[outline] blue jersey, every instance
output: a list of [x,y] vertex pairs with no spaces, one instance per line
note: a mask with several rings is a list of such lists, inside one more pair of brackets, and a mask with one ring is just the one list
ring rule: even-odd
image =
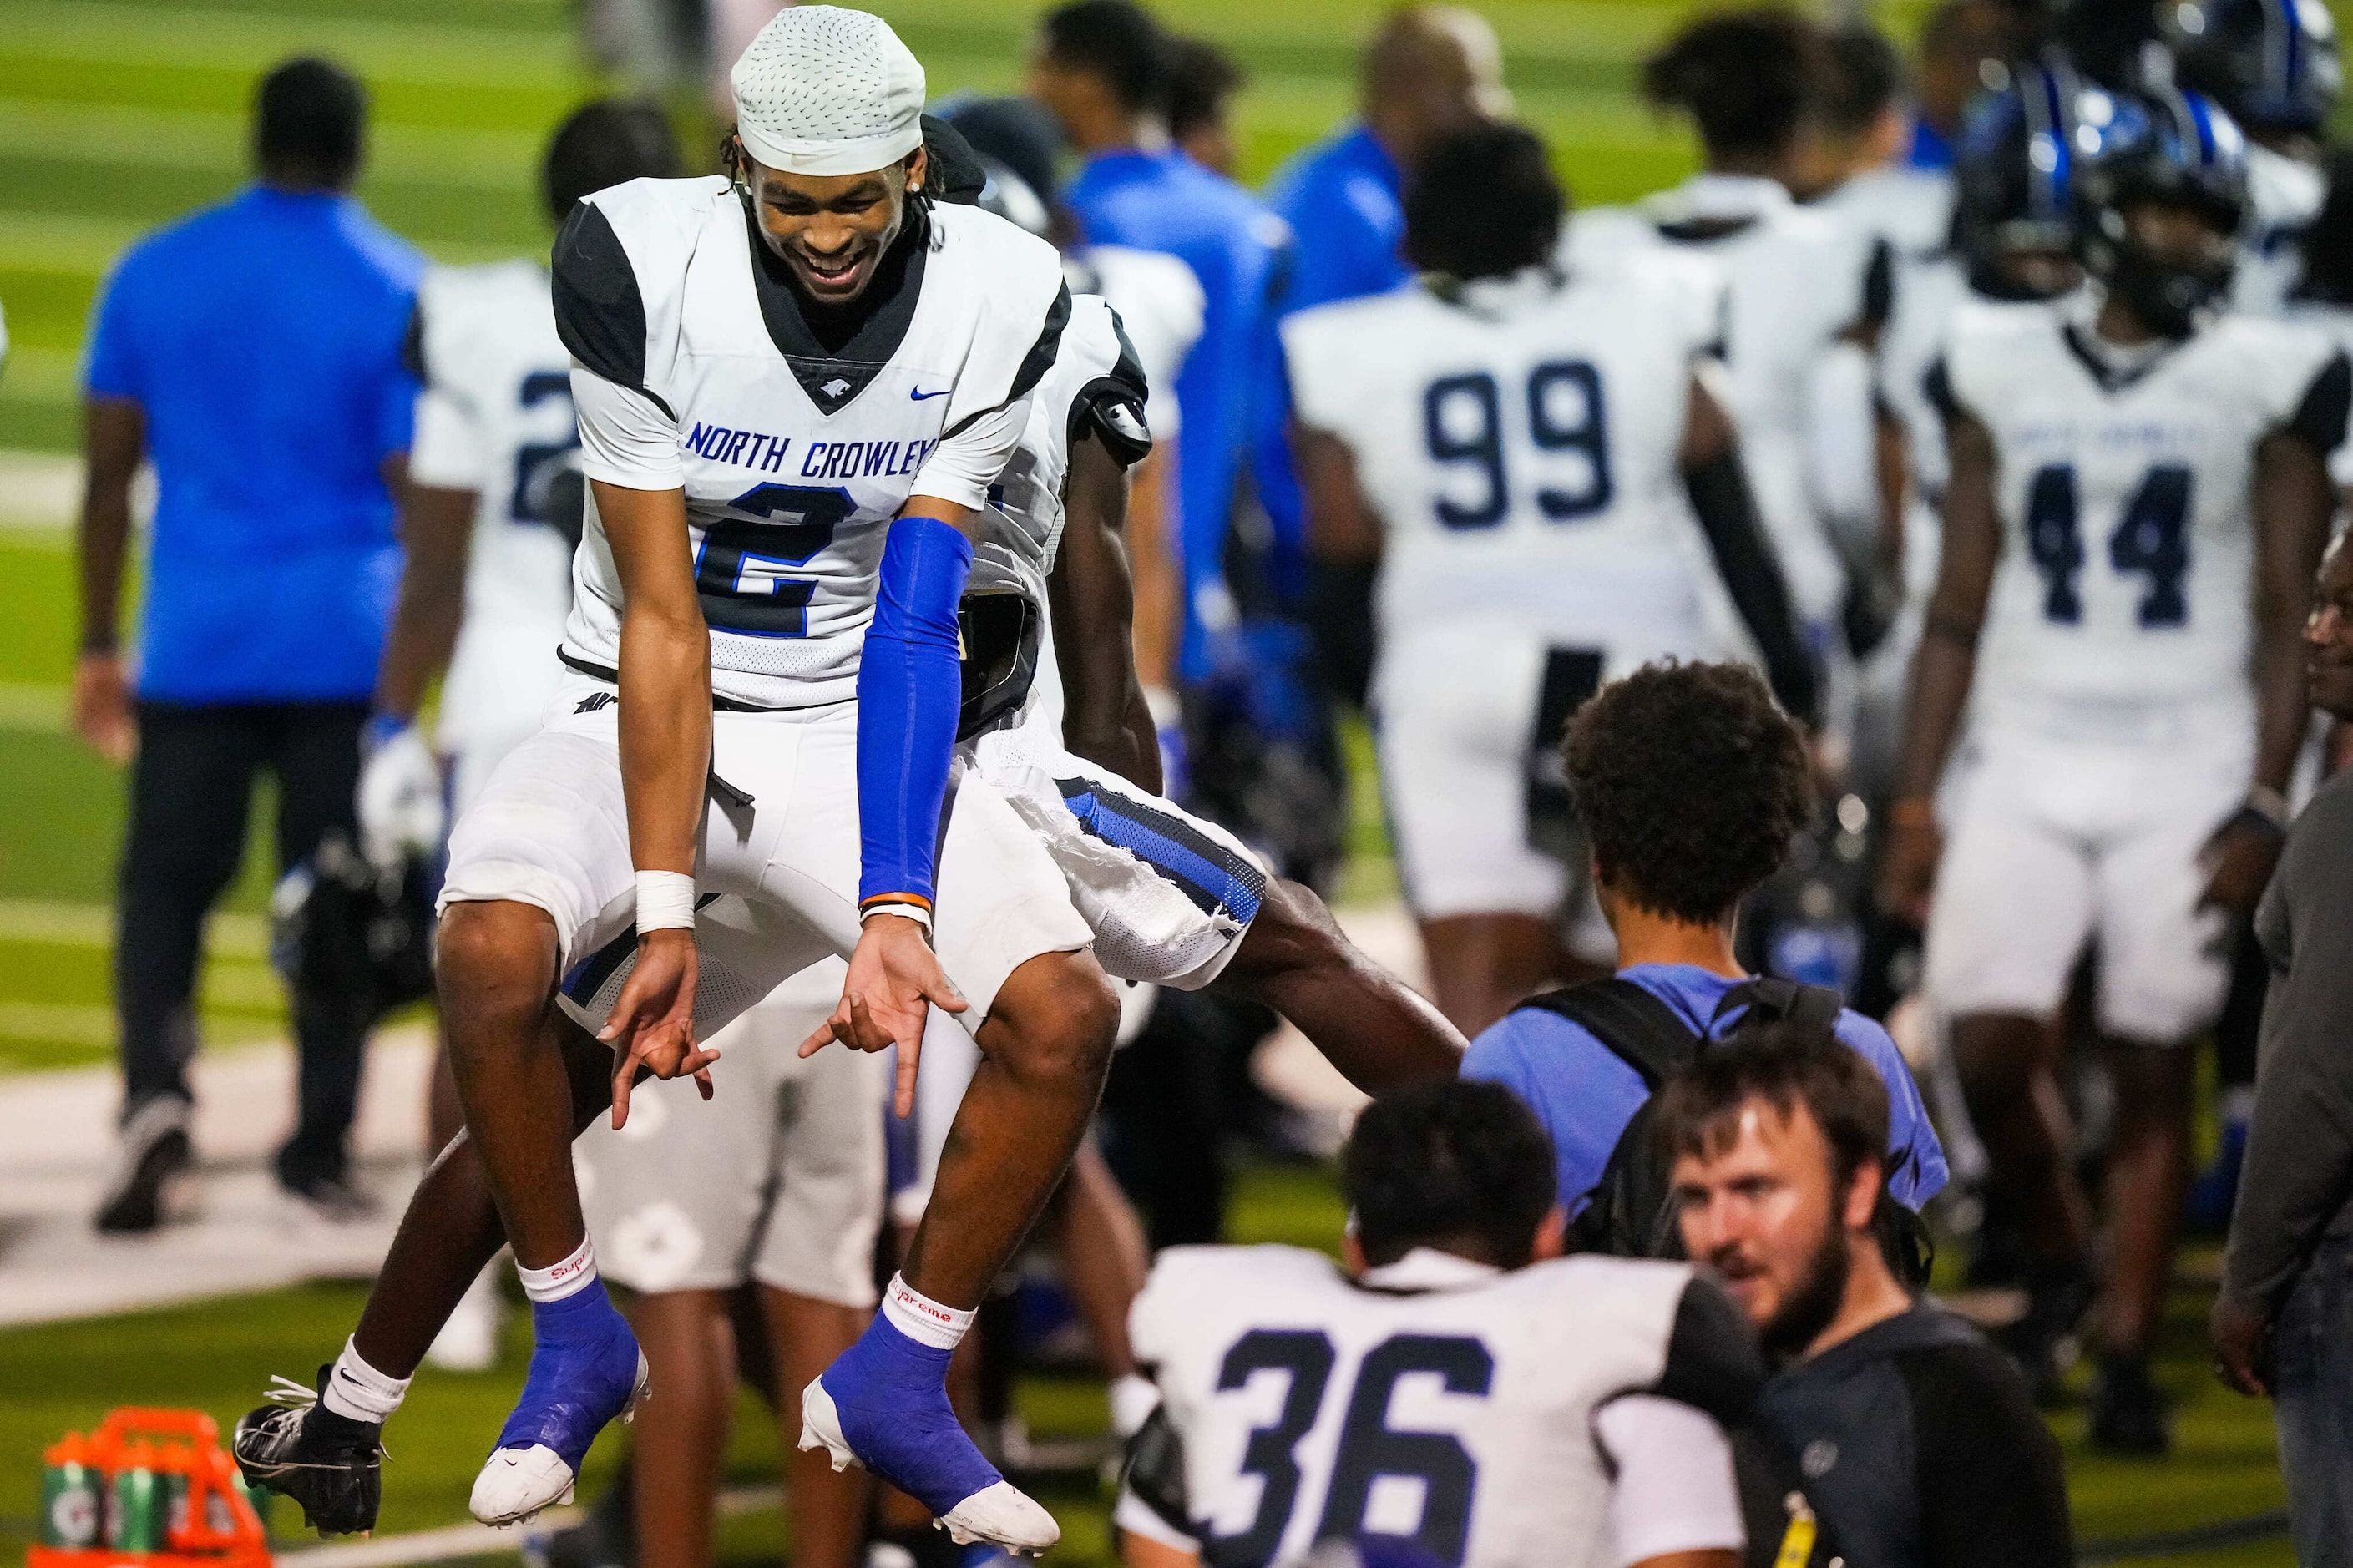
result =
[[[1358,126],[1304,151],[1276,173],[1267,200],[1296,237],[1277,316],[1331,302],[1385,292],[1410,279],[1414,273],[1400,253],[1404,234],[1402,175],[1394,159],[1367,129]],[[1296,546],[1303,535],[1304,506],[1288,445],[1289,392],[1280,341],[1271,335],[1262,352],[1253,458],[1258,493],[1282,542]]]
[[1229,513],[1251,437],[1253,384],[1269,328],[1270,297],[1278,280],[1287,239],[1280,221],[1242,187],[1172,150],[1103,153],[1090,161],[1068,187],[1065,197],[1089,241],[1170,253],[1190,266],[1205,296],[1202,333],[1176,384],[1184,423],[1177,455],[1178,540],[1186,588],[1186,623],[1180,667],[1187,678],[1198,679],[1207,671],[1207,650],[1198,611],[1203,591],[1219,580]]
[[[1522,1007],[1493,1025],[1472,1042],[1462,1062],[1461,1076],[1504,1083],[1534,1110],[1552,1138],[1557,1160],[1559,1199],[1572,1217],[1585,1207],[1621,1134],[1649,1093],[1639,1074],[1582,1026],[1551,1011]],[[1858,1013],[1846,1009],[1835,1027],[1840,1039],[1864,1056],[1885,1081],[1890,1103],[1888,1186],[1894,1198],[1915,1210],[1943,1187],[1948,1175],[1945,1157],[1908,1068],[1883,1028]],[[1660,998],[1696,1029],[1705,1029],[1724,994],[1739,982],[1691,964],[1643,964],[1619,973]]]
[[159,489],[139,637],[139,694],[150,700],[187,703],[361,700],[371,693],[401,569],[392,500],[380,472],[386,457],[406,448],[417,388],[400,353],[423,262],[347,195],[293,194],[257,185],[142,239],[116,266],[96,311],[82,378],[88,395],[138,403]]

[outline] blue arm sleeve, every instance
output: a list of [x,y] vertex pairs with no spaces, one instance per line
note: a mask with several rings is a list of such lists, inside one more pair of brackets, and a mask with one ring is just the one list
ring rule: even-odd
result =
[[954,526],[935,518],[908,514],[892,524],[882,553],[876,613],[865,638],[858,680],[857,784],[861,828],[860,909],[876,902],[915,902],[928,909],[933,899],[935,852],[960,702],[957,609],[973,556],[972,545]]

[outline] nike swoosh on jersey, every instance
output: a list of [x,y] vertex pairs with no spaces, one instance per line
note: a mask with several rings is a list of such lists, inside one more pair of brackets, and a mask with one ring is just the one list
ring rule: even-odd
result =
[[910,395],[911,400],[921,401],[948,395],[953,389],[943,389],[932,392],[924,392],[918,389],[911,389]]

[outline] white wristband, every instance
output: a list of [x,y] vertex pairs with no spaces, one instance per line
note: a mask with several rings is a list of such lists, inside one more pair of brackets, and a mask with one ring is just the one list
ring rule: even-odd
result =
[[695,921],[696,886],[692,876],[674,872],[640,870],[636,873],[636,930],[641,934],[656,930],[693,928]]

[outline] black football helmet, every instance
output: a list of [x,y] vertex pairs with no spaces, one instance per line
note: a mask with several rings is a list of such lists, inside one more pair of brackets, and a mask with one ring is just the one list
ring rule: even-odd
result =
[[1971,108],[1956,150],[1955,248],[1963,258],[1973,290],[2000,300],[2046,298],[2064,287],[2039,288],[2015,275],[2003,263],[2023,253],[2073,254],[2075,215],[2072,186],[2075,166],[2115,111],[2115,99],[2055,55],[2048,60],[2014,66],[2002,90],[1982,96]]
[[2217,246],[2210,257],[2191,263],[2156,255],[2132,238],[2126,210],[2147,203],[2194,210],[2220,235],[2235,238],[2247,218],[2249,201],[2245,139],[2234,121],[2211,100],[2194,90],[2166,89],[2116,98],[2107,121],[2079,136],[2073,189],[2077,251],[2087,270],[2154,330],[2173,336],[2188,335],[2200,316],[2226,298],[2236,267],[2236,246]]
[[2175,78],[2180,86],[2208,95],[2252,132],[2315,134],[2323,132],[2342,89],[2343,70],[2337,29],[2325,0],[2168,0],[2157,8],[2158,20],[2177,60]]
[[412,859],[396,869],[378,868],[356,849],[344,833],[332,830],[310,859],[282,875],[272,893],[270,955],[274,968],[297,990],[353,998],[371,1020],[433,993],[432,942],[438,875],[424,861]]

